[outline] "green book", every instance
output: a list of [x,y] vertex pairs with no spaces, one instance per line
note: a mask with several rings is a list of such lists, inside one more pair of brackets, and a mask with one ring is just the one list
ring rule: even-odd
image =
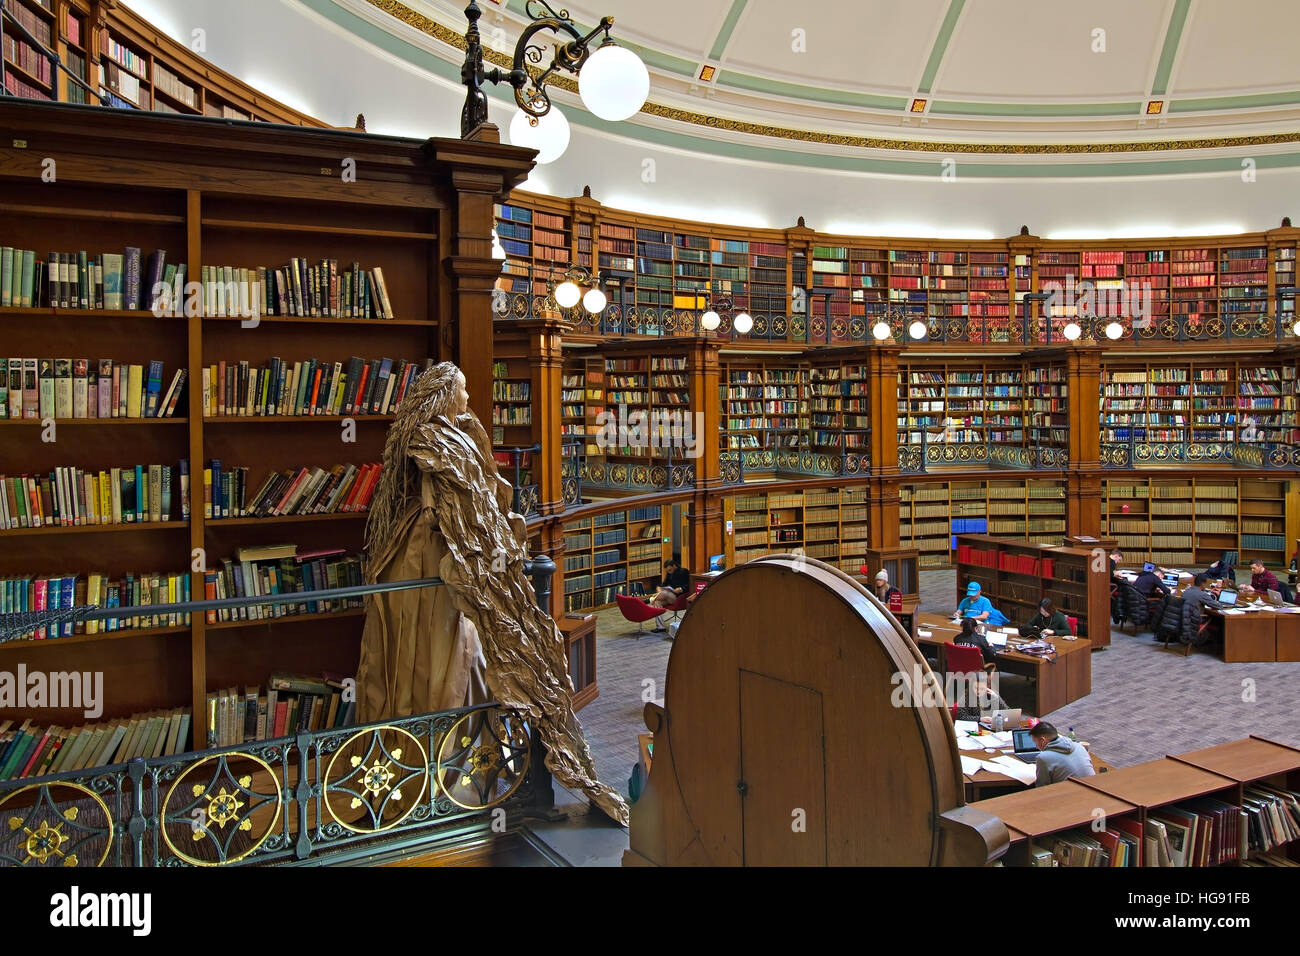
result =
[[16,304],[22,307],[31,307],[33,300],[33,289],[36,267],[34,250],[22,250],[21,291],[21,300]]
[[5,246],[0,249],[0,307],[8,307],[12,306],[13,274],[13,259],[15,250],[11,247]]

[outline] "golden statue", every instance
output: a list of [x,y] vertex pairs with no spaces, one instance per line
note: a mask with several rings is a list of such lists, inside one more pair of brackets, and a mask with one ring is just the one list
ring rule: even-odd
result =
[[366,526],[367,583],[438,576],[445,586],[369,595],[357,677],[357,713],[359,722],[372,722],[494,701],[528,716],[546,747],[546,766],[562,785],[583,793],[611,818],[626,825],[629,811],[618,793],[597,781],[594,764],[573,710],[565,642],[549,615],[537,606],[532,585],[522,568],[527,539],[524,518],[510,511],[512,488],[497,472],[488,435],[469,407],[463,374],[452,363],[439,363],[421,374],[404,397],[386,441],[382,472]]

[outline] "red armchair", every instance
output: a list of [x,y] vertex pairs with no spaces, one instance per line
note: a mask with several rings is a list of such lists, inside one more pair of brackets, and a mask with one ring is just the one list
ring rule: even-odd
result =
[[630,622],[638,624],[637,638],[644,632],[644,622],[660,617],[667,609],[655,607],[636,597],[619,593],[615,597],[617,605],[623,617]]

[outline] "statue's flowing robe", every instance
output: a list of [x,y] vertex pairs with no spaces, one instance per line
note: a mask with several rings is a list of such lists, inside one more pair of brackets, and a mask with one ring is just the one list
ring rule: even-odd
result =
[[619,794],[597,780],[594,765],[573,710],[565,641],[549,615],[537,607],[531,582],[522,570],[527,531],[522,517],[510,511],[511,487],[498,475],[487,434],[473,415],[460,415],[455,422],[439,417],[421,426],[408,451],[420,474],[420,492],[388,541],[372,546],[367,568],[369,581],[386,581],[438,576],[446,585],[369,596],[357,679],[358,719],[365,722],[459,707],[491,700],[525,714],[537,726],[547,751],[546,765],[561,784],[585,795],[610,817],[626,825],[629,811]]

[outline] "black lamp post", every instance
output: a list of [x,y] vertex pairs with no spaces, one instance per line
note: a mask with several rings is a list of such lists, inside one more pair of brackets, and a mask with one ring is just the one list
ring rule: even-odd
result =
[[[469,138],[473,131],[488,120],[487,99],[484,90],[484,82],[511,84],[518,107],[532,117],[542,117],[552,108],[546,83],[552,75],[561,70],[576,75],[594,54],[590,45],[599,35],[604,34],[604,39],[596,51],[613,44],[609,34],[614,22],[613,17],[603,17],[598,26],[585,35],[576,27],[566,10],[555,11],[546,0],[528,0],[525,9],[532,22],[525,28],[516,45],[510,70],[484,69],[482,44],[478,24],[482,12],[477,3],[472,0],[464,11],[468,21],[466,58],[462,67],[462,81],[468,90],[461,120],[461,138]],[[544,31],[550,31],[568,40],[557,44],[551,64],[534,76],[525,64],[540,64],[545,54],[542,46],[532,42],[533,38]],[[588,108],[607,119],[617,119],[626,117],[606,115],[588,101]],[[643,95],[628,115],[636,112],[645,101]],[[648,74],[645,74],[645,86],[648,93]]]

